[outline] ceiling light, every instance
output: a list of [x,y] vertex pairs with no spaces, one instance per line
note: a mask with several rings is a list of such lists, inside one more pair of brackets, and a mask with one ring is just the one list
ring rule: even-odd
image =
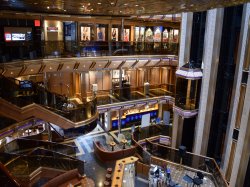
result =
[[124,6],[127,6],[129,4],[125,3]]
[[116,3],[112,2],[111,1],[111,5],[114,5]]
[[100,67],[101,67],[100,63],[99,66]]
[[134,6],[138,7],[140,5],[137,4]]
[[69,69],[69,66],[65,67],[68,69]]
[[83,5],[82,7],[84,8],[86,6]]
[[91,11],[95,10],[93,9],[92,7]]
[[50,9],[49,5],[48,7],[47,5],[47,9]]
[[32,69],[29,71],[33,72],[35,70]]
[[99,2],[96,4],[100,5],[103,3]]
[[91,3],[88,3],[88,5],[91,5]]
[[64,12],[68,11],[64,9]]
[[49,67],[50,71],[52,68],[53,67]]
[[13,73],[14,72],[10,72],[11,76]]

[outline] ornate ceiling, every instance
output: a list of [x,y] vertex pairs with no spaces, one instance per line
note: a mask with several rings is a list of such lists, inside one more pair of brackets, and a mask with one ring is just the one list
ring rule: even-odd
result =
[[48,13],[64,14],[87,15],[99,15],[120,16],[143,15],[173,14],[175,13],[186,12],[191,11],[191,12],[207,10],[208,9],[220,7],[231,6],[241,4],[247,2],[247,0],[0,0],[0,10],[10,10],[31,12]]

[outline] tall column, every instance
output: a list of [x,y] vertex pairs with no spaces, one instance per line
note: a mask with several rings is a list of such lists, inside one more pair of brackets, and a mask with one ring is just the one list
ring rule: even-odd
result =
[[121,40],[123,43],[124,39],[124,18],[122,18],[121,23]]
[[105,130],[107,131],[112,130],[112,118],[111,111],[108,111],[104,113],[105,117],[105,123],[104,121],[105,125],[103,126],[105,126]]
[[44,104],[47,105],[48,105],[48,98],[46,90],[48,89],[48,79],[46,71],[44,74]]
[[[243,181],[243,176],[245,176],[243,172],[246,169],[243,167],[241,172],[241,167],[239,167],[241,160],[244,159],[244,162],[247,167],[247,163],[249,156],[246,160],[244,156],[240,159],[242,153],[248,154],[246,151],[242,152],[242,147],[246,146],[241,143],[247,140],[245,138],[249,136],[249,130],[244,130],[247,128],[244,120],[242,122],[242,117],[247,118],[246,114],[244,110],[246,106],[245,105],[250,101],[247,98],[247,90],[249,90],[249,76],[248,79],[247,88],[242,88],[242,70],[250,68],[245,66],[250,59],[249,55],[250,51],[250,45],[249,41],[250,37],[249,19],[250,13],[250,2],[244,5],[242,17],[241,31],[239,41],[240,46],[238,50],[235,74],[235,79],[233,87],[234,93],[233,91],[231,105],[235,107],[231,107],[228,122],[228,126],[225,141],[224,152],[222,160],[222,168],[225,173],[228,180],[230,180],[230,186],[235,186]],[[240,128],[239,130],[240,132],[238,137],[239,137],[237,142],[233,142],[233,134],[234,128]],[[244,112],[238,112],[242,110]],[[238,171],[240,175],[238,177]],[[249,110],[248,113],[249,116]]]
[[87,91],[89,91],[88,87],[89,85],[89,74],[85,72],[82,72],[80,75],[80,85],[81,91],[80,89],[81,93],[81,97],[83,98],[87,97]]
[[187,12],[189,13],[182,13],[181,30],[179,54],[179,67],[181,67],[189,61],[190,53],[191,42],[192,32],[192,31],[193,13]]
[[158,116],[161,120],[163,116],[163,105],[164,104],[160,103],[158,105]]
[[108,25],[108,40],[109,46],[108,44],[109,48],[109,56],[113,55],[112,54],[112,41],[111,43],[112,39],[111,37],[112,29],[112,25],[110,22]]
[[123,90],[124,92],[122,82],[122,68],[120,68],[119,71],[119,98],[121,99],[123,96],[123,92],[124,94]]
[[72,96],[79,96],[79,95],[81,92],[81,74],[78,72],[72,72],[72,81],[73,79],[72,84]]
[[246,173],[248,165],[250,154],[250,148],[249,150],[250,144],[250,94],[250,74],[248,74],[248,79],[245,97],[244,102],[242,115],[241,116],[239,133],[236,150],[235,149],[235,154],[230,181],[230,186],[244,186],[244,181],[245,177],[249,177],[250,176],[246,176]]
[[120,108],[118,112],[119,113],[118,116],[118,132],[120,135],[121,131],[121,126],[122,124],[121,119],[122,115],[122,111]]
[[176,148],[181,145],[182,135],[183,127],[183,123],[184,121],[182,117],[175,112],[174,111],[174,116],[172,128],[172,140],[171,144],[172,148]]
[[213,108],[213,104],[216,86],[216,80],[219,60],[221,39],[222,31],[223,15],[224,11],[220,8],[221,9],[214,9],[207,11],[207,19],[206,23],[204,47],[203,58],[204,67],[202,84],[200,98],[199,111],[195,129],[195,138],[194,143],[193,152],[197,154],[206,154],[209,137],[210,126]]

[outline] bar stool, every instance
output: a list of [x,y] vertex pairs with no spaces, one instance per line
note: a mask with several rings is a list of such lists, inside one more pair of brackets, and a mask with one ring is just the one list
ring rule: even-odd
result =
[[107,174],[112,174],[112,168],[107,168]]
[[110,183],[111,179],[111,174],[106,174],[106,181],[109,181]]
[[110,187],[111,186],[110,182],[106,181],[103,182],[104,186],[105,187]]

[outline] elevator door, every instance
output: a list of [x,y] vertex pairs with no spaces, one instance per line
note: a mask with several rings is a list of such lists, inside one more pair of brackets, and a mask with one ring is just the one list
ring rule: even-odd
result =
[[183,145],[187,147],[187,151],[192,152],[193,143],[194,137],[194,133],[195,127],[196,117],[192,118],[185,118],[183,124],[182,142],[182,146]]

